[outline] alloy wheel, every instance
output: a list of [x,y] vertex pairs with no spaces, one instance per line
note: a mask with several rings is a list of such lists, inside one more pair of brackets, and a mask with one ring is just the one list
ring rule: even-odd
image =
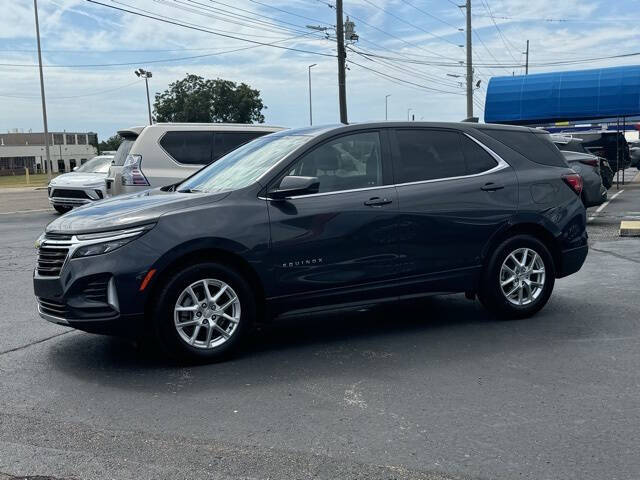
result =
[[534,302],[541,294],[545,285],[545,268],[544,263],[540,255],[534,250],[530,248],[519,248],[510,253],[503,262],[500,271],[500,276],[499,280],[501,290],[506,299],[511,303],[518,306],[528,305]]
[[175,327],[181,339],[189,345],[200,349],[212,349],[220,346],[228,341],[238,329],[241,313],[241,307],[239,299],[232,287],[223,281],[216,279],[202,279],[186,287],[180,294],[174,308],[174,321]]

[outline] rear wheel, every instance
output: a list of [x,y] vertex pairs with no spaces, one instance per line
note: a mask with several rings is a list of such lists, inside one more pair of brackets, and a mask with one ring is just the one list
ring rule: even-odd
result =
[[526,318],[538,312],[547,302],[552,292],[555,281],[555,270],[552,257],[546,246],[532,235],[516,235],[503,242],[493,253],[483,274],[483,281],[479,293],[480,300],[487,308],[502,318]]
[[235,351],[255,318],[255,300],[249,285],[241,276],[227,266],[215,263],[188,266],[177,274],[172,276],[159,294],[154,319],[158,340],[164,351],[172,357],[180,360],[211,361],[218,360],[228,356]]
[[63,214],[68,212],[73,208],[71,207],[55,205],[54,208],[55,210],[61,214]]

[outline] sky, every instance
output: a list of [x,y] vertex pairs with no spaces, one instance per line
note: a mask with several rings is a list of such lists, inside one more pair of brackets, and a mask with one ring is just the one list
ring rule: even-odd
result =
[[[291,127],[309,124],[308,68],[311,63],[313,114],[314,125],[339,122],[334,0],[98,0],[102,5],[83,0],[38,0],[49,131],[95,131],[103,140],[122,128],[145,124],[148,120],[144,81],[133,75],[138,66],[152,72],[149,85],[152,96],[188,73],[246,83],[259,91],[266,107],[265,124]],[[347,46],[347,99],[349,122],[384,120],[387,94],[389,120],[397,120],[454,121],[466,118],[465,81],[465,15],[456,0],[344,0],[345,15],[353,21],[358,39]],[[637,64],[640,57],[610,58],[616,55],[640,52],[640,24],[637,20],[638,0],[472,0],[474,81],[481,84],[474,92],[474,114],[482,118],[486,85],[491,77],[524,73],[525,40],[530,39],[530,73]],[[39,83],[33,2],[29,0],[0,0],[0,130],[43,131]],[[549,62],[581,61],[551,66]],[[110,6],[139,13],[123,12]]]

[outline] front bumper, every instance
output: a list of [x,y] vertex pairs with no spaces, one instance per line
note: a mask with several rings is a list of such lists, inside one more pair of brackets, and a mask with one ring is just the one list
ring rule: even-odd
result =
[[49,202],[51,206],[75,207],[87,204],[107,197],[105,185],[93,185],[95,186],[78,187],[56,186],[50,186],[48,189]]
[[68,253],[59,271],[49,271],[40,265],[34,271],[33,278],[34,292],[38,302],[38,312],[42,318],[53,323],[69,326],[88,332],[126,336],[136,336],[143,322],[145,306],[149,289],[140,292],[141,283],[157,256],[152,236],[142,235],[141,237],[109,253],[87,257],[71,258],[74,252]]

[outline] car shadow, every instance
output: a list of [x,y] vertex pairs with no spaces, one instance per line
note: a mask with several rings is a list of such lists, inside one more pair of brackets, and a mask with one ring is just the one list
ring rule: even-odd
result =
[[179,384],[181,390],[205,391],[209,389],[241,387],[245,385],[286,383],[298,380],[337,375],[361,375],[364,371],[400,375],[408,368],[446,362],[468,362],[534,347],[551,334],[542,312],[534,319],[507,322],[496,320],[477,301],[473,302],[458,294],[389,305],[359,312],[310,316],[278,321],[254,328],[242,350],[231,359],[219,363],[195,365],[178,364],[167,360],[157,353],[140,347],[126,340],[80,333],[62,336],[48,351],[49,361],[59,372],[89,382],[95,382],[116,388],[158,392],[164,389],[169,391]]

